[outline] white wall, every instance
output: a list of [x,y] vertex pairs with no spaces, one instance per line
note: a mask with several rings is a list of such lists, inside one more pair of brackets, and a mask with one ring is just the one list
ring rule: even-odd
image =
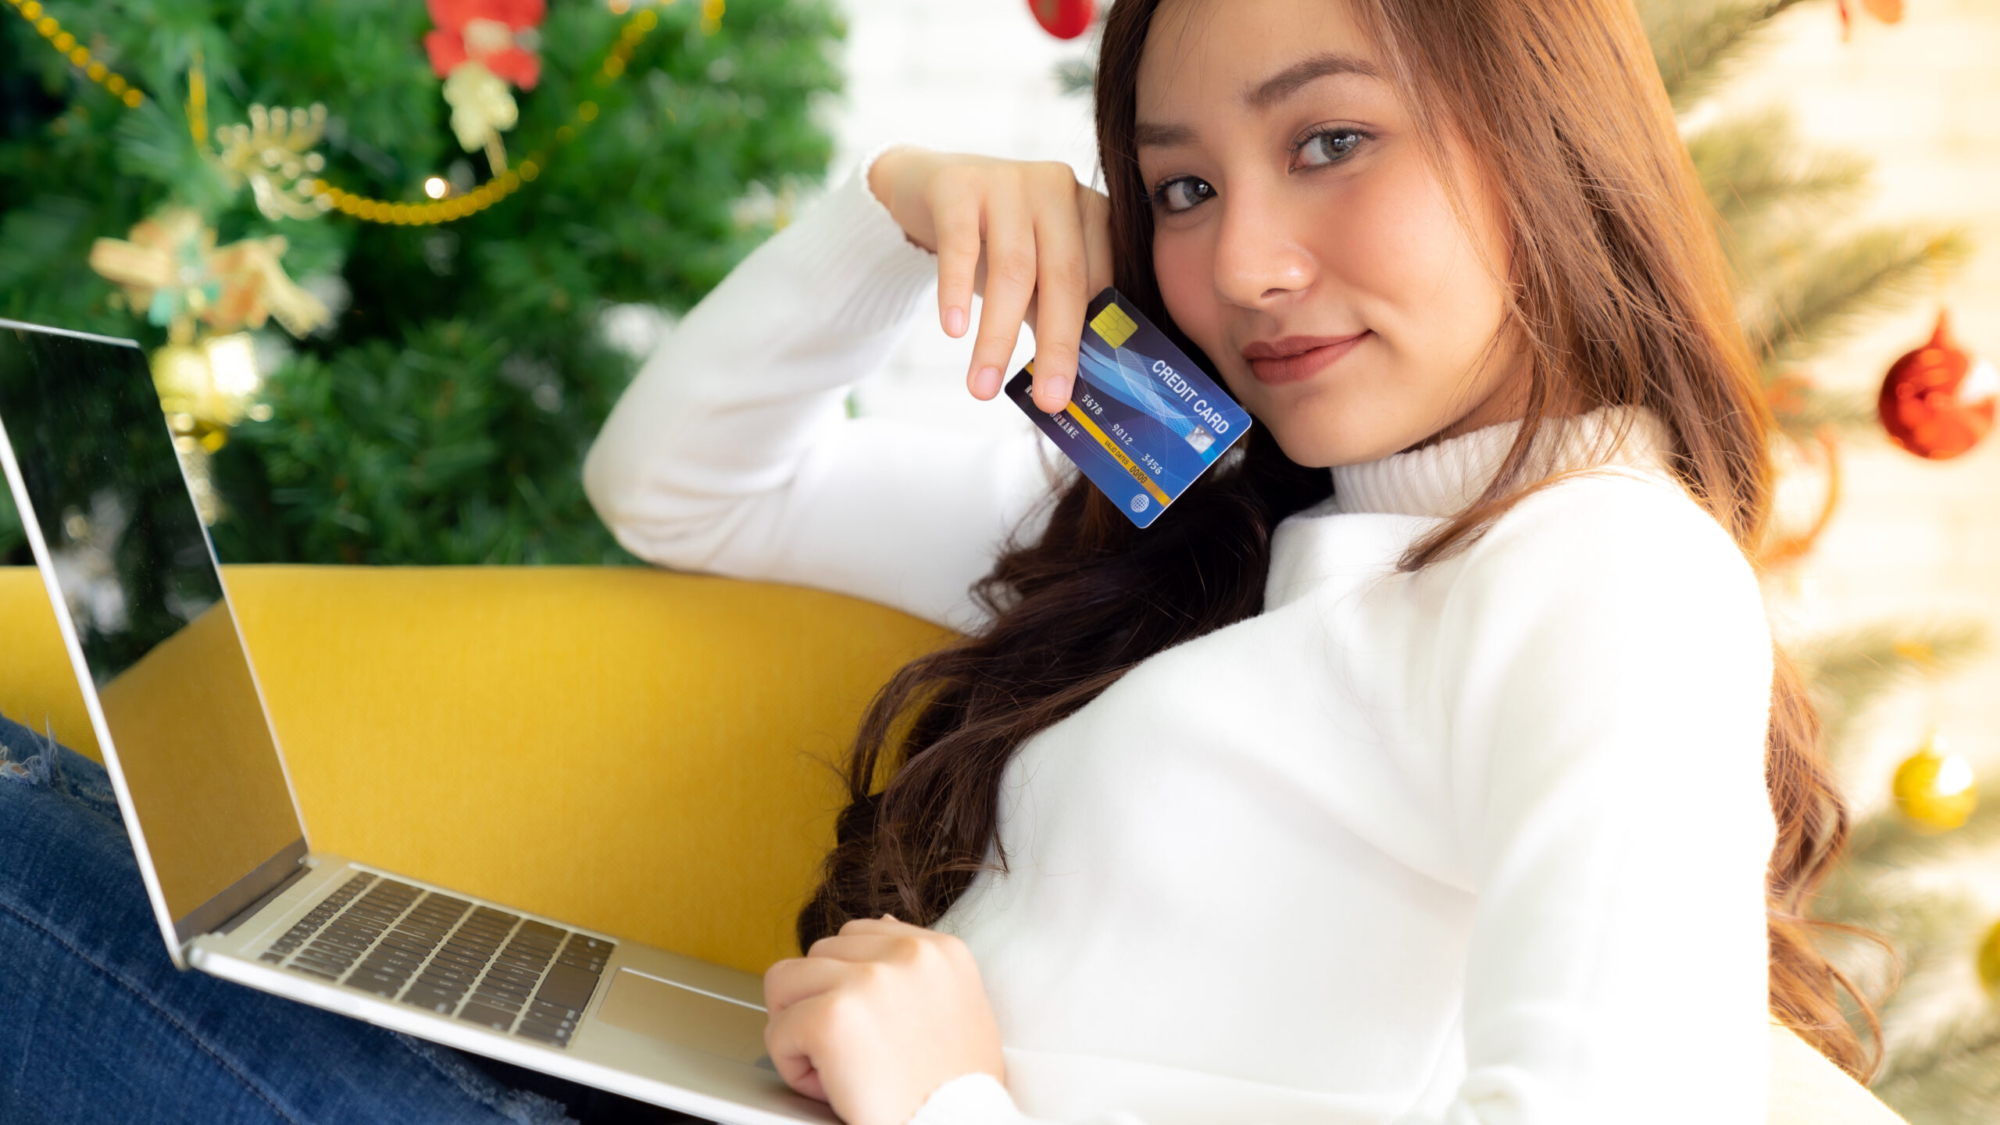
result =
[[[1059,42],[1036,25],[1025,0],[844,0],[850,26],[847,47],[848,94],[835,113],[838,149],[830,182],[842,181],[867,153],[887,144],[902,143],[1013,158],[1066,161],[1085,183],[1096,183],[1095,143],[1088,96],[1061,94],[1054,70],[1059,62],[1087,55],[1086,39]],[[857,404],[867,413],[924,417],[942,425],[974,430],[1026,428],[1027,420],[1005,399],[979,403],[964,390],[973,333],[957,341],[943,334],[933,314],[920,321],[886,370],[857,389]],[[1024,331],[1007,377],[1033,357],[1032,338]]]

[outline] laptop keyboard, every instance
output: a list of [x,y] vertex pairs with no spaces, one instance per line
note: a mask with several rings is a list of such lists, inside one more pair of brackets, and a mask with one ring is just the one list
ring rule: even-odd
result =
[[566,1048],[616,944],[361,871],[317,905],[259,957],[261,961],[497,1030]]

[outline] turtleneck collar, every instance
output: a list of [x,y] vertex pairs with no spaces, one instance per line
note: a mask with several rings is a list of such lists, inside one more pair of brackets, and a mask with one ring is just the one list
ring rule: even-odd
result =
[[[1332,511],[1338,513],[1386,513],[1448,518],[1463,510],[1484,491],[1503,462],[1521,427],[1519,421],[1492,425],[1423,448],[1360,464],[1333,467]],[[1543,423],[1524,479],[1529,482],[1554,473],[1602,465],[1620,465],[1664,473],[1673,445],[1669,431],[1653,412],[1643,407],[1609,406],[1569,419],[1549,419]]]

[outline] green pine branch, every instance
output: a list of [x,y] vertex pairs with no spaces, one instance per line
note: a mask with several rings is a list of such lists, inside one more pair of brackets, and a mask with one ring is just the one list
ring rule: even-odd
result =
[[1888,1013],[1902,994],[1889,991],[1904,976],[1936,963],[1935,956],[1946,949],[1956,953],[1983,918],[1979,904],[1968,895],[1914,888],[1893,879],[1884,879],[1843,867],[1824,883],[1811,903],[1809,915],[1816,920],[1859,926],[1891,944],[1895,953],[1884,950],[1879,943],[1833,930],[1824,942],[1837,963]]
[[1860,231],[1827,245],[1823,233],[1803,229],[1777,241],[1740,265],[1749,295],[1744,326],[1769,375],[1782,372],[1849,333],[1866,317],[1893,310],[1943,274],[1960,266],[1970,254],[1969,240],[1959,231],[1879,228]]
[[1709,91],[1724,77],[1727,62],[1742,55],[1756,40],[1759,31],[1801,0],[1722,0],[1709,4],[1691,4],[1684,0],[1641,0],[1639,7],[1663,82],[1677,110],[1684,109]]
[[1075,96],[1089,95],[1094,89],[1095,69],[1096,58],[1092,55],[1063,60],[1054,65],[1053,75],[1058,88],[1064,95]]
[[1844,209],[1867,183],[1868,162],[1845,154],[1799,151],[1795,127],[1788,112],[1773,109],[1717,122],[1687,137],[1687,146],[1703,188],[1720,222],[1725,247],[1735,254],[1740,244],[1756,242],[1761,225],[1775,218],[1809,213],[1817,220],[1833,209]]
[[1789,389],[1773,403],[1773,419],[1778,430],[1792,441],[1802,444],[1813,442],[1822,430],[1851,431],[1871,429],[1879,423],[1874,394],[1824,389],[1810,384]]
[[1796,655],[1801,674],[1812,687],[1825,732],[1825,742],[1836,763],[1847,749],[1852,722],[1892,689],[1920,680],[1944,675],[1987,650],[1985,631],[1973,622],[1935,624],[1879,623],[1841,633],[1824,636],[1802,647]]
[[[1962,826],[1943,832],[1922,827],[1901,813],[1894,805],[1887,805],[1853,825],[1844,865],[1853,880],[1866,881],[1881,874],[1904,871],[1920,865],[1942,863],[2000,841],[2000,775],[1989,773],[1974,778],[1982,798]],[[1839,915],[1839,920],[1849,921],[1861,908],[1853,907]]]
[[[1971,899],[1913,887],[1895,877],[1885,879],[1879,867],[1862,870],[1849,862],[1836,869],[1814,895],[1808,913],[1815,920],[1859,926],[1899,947],[1929,941],[1935,935],[1976,921],[1979,911]],[[1867,959],[1883,953],[1876,943],[1846,935],[1833,944],[1855,967],[1865,969]]]
[[1888,1054],[1883,1071],[1871,1088],[1879,1097],[1915,1125],[1987,1125],[2000,1113],[2000,1009],[1988,1007],[1946,1021],[1930,1035],[1914,1042],[1906,1042]]

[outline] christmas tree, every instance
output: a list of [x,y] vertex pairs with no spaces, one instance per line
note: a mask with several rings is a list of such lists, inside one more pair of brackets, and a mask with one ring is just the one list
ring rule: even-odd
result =
[[[1757,346],[1785,460],[1816,467],[1829,477],[1818,516],[1766,547],[1766,564],[1778,571],[1807,554],[1838,500],[1839,449],[1845,440],[1875,440],[1882,435],[1878,401],[1826,393],[1810,375],[1813,356],[1870,315],[1894,307],[1964,259],[1968,248],[1954,231],[1855,227],[1843,222],[1866,186],[1867,165],[1849,156],[1803,151],[1782,112],[1714,120],[1687,137],[1737,275],[1743,321]],[[1970,897],[1916,884],[1911,871],[1940,868],[1973,847],[2000,837],[2000,808],[1977,804],[1978,780],[1968,763],[1927,744],[1902,765],[1894,782],[1896,800],[1854,822],[1843,860],[1806,906],[1807,915],[1822,922],[1821,945],[1879,1018],[1872,1020],[1848,997],[1849,1020],[1879,1051],[1879,1067],[1863,1077],[1886,1103],[1917,1125],[1968,1125],[2000,1117],[2000,1016],[1986,996],[1962,989],[1986,924]],[[1825,748],[1837,771],[1851,777],[1866,712],[1894,691],[1943,674],[1982,646],[1975,626],[1886,623],[1845,634],[1810,639],[1797,652],[1824,726]],[[1772,21],[1798,0],[1689,4],[1672,0],[1641,2],[1662,76],[1678,108],[1688,110],[1714,89]],[[2000,980],[2000,942],[1991,942],[1979,965],[1988,983]],[[1870,0],[1864,10],[1893,21],[1901,4]],[[1936,456],[1953,450],[1924,447],[1898,432],[1909,449]],[[1839,19],[1859,17],[1842,2]]]
[[[200,0],[10,0],[0,7],[0,316],[139,340],[154,356],[154,372],[214,518],[213,537],[224,560],[359,563],[627,562],[581,494],[580,458],[635,366],[604,330],[607,313],[637,305],[676,311],[694,303],[781,220],[786,199],[823,176],[833,148],[814,103],[840,86],[835,49],[843,28],[828,0],[670,0],[655,4],[477,0],[205,3]],[[28,562],[11,505],[0,504],[0,556]]]

